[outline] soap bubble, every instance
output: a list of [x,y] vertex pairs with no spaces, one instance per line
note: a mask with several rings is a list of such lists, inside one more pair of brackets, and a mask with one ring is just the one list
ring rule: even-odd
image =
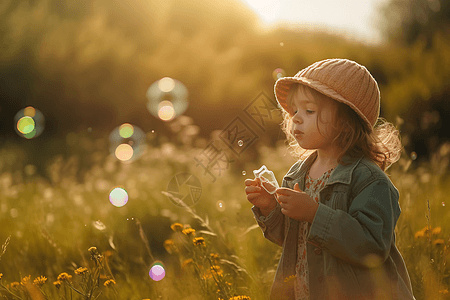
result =
[[246,171],[242,171],[242,175],[246,176],[244,175],[246,175]]
[[125,123],[120,126],[114,129],[111,133],[109,137],[110,147],[110,151],[115,157],[121,161],[126,162],[130,162],[140,157],[145,150],[145,134],[139,127],[132,125],[128,123]]
[[120,187],[117,187],[112,190],[111,191],[109,197],[110,201],[113,205],[117,207],[121,207],[125,205],[128,201],[128,194],[126,190]]
[[238,141],[238,146],[242,147],[244,144],[245,143],[241,140]]
[[286,76],[286,72],[282,69],[280,68],[278,68],[274,70],[272,74],[274,80],[277,80],[281,78]]
[[152,115],[165,121],[169,121],[184,113],[188,106],[188,89],[179,81],[169,77],[165,77],[151,84],[146,94],[148,100],[147,104],[147,108]]
[[42,133],[44,129],[45,119],[42,113],[38,110],[32,106],[28,106],[17,113],[14,118],[15,125],[14,127],[17,134],[22,137],[29,139],[37,137]]
[[416,160],[417,158],[417,153],[413,151],[412,153],[411,151],[411,158],[412,160]]
[[157,262],[154,262],[149,272],[150,277],[155,281],[159,281],[163,279],[165,276],[165,269],[163,263],[159,261],[155,261]]
[[219,200],[220,201],[216,202],[216,207],[219,212],[221,212],[225,211],[225,203],[223,201]]

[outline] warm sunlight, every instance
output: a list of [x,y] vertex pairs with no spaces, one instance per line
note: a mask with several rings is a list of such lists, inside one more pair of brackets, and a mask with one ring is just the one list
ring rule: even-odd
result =
[[290,25],[298,25],[307,27],[322,28],[335,33],[342,33],[363,39],[369,42],[378,42],[380,38],[379,34],[376,30],[375,25],[376,20],[375,18],[377,6],[385,0],[316,0],[312,1],[298,0],[241,0],[257,13],[264,25],[269,26],[278,23],[286,23]]

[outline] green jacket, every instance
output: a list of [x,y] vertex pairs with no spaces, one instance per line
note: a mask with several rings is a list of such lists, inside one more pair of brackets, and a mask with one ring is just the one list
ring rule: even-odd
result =
[[[414,299],[408,273],[404,261],[395,244],[394,228],[401,212],[398,201],[399,193],[386,174],[371,160],[362,157],[357,159],[345,159],[346,164],[339,164],[332,173],[319,196],[319,206],[311,226],[307,241],[307,256],[309,271],[310,300],[340,299]],[[281,212],[281,208],[277,202],[277,207],[273,209],[267,217],[262,216],[259,208],[253,206],[252,211],[266,238],[276,244],[283,247],[281,256],[271,291],[271,299],[295,299],[292,287],[292,280],[285,283],[284,279],[294,274],[297,260],[297,250],[299,221],[284,216]],[[305,160],[296,162],[283,178],[282,187],[294,188],[295,183],[299,183],[299,188],[303,191],[306,173],[317,156],[316,151]]]

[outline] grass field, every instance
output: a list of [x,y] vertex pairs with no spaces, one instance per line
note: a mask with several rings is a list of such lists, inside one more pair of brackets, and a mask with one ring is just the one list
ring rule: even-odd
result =
[[[109,154],[105,140],[93,140],[82,135],[73,135],[74,144],[81,145],[66,156],[57,156],[47,165],[46,176],[38,175],[33,165],[21,165],[21,150],[7,146],[0,151],[0,246],[0,295],[5,299],[262,299],[267,299],[281,249],[264,238],[254,219],[244,192],[244,179],[253,177],[251,171],[265,164],[274,171],[279,181],[294,161],[287,152],[283,143],[273,148],[259,147],[259,159],[246,158],[244,162],[235,162],[213,182],[193,160],[206,143],[185,144],[154,141],[140,159],[126,165]],[[417,299],[450,299],[449,286],[449,226],[448,219],[450,184],[448,173],[450,145],[444,144],[428,163],[420,163],[404,153],[401,160],[387,171],[399,190],[402,213],[397,225],[397,244],[407,264]],[[172,177],[181,172],[193,173],[202,183],[201,199],[194,205],[186,207],[178,206],[165,193]],[[114,207],[109,200],[109,192],[118,185],[128,190],[129,202],[121,207]],[[148,273],[154,264],[164,266],[166,276],[160,281],[153,280]]]

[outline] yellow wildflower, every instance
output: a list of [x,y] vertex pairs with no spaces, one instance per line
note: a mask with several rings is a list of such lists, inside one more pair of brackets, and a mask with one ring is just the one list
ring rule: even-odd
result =
[[77,275],[83,275],[87,273],[88,271],[88,269],[84,267],[80,267],[73,272]]
[[18,282],[12,282],[10,286],[12,288],[10,289],[15,289],[19,287],[20,285],[20,283]]
[[205,243],[205,241],[203,237],[196,237],[198,238],[194,238],[193,241],[194,245],[199,246],[206,246]]
[[41,286],[47,281],[47,278],[44,276],[40,276],[36,278],[35,278],[33,282],[36,285],[40,287]]
[[220,254],[217,254],[211,253],[210,256],[214,263],[217,264],[220,262],[219,255]]
[[164,241],[164,247],[169,254],[176,253],[180,252],[179,251],[177,246],[175,245],[173,240],[171,239],[169,239]]
[[195,229],[191,228],[185,228],[187,229],[183,229],[182,232],[184,234],[189,236],[193,235],[191,236],[195,236]]
[[62,272],[64,273],[59,274],[57,278],[57,281],[61,281],[61,282],[65,280],[69,281],[72,277],[72,276],[65,272]]
[[415,233],[415,238],[421,238],[425,236],[431,229],[432,228],[427,226],[425,227],[421,230]]
[[88,252],[92,255],[97,255],[99,254],[97,248],[95,247],[90,247],[88,250]]
[[182,268],[184,268],[189,265],[193,263],[194,262],[193,259],[190,258],[186,260],[182,263]]
[[433,241],[433,245],[437,246],[439,245],[443,245],[445,243],[443,239],[437,239]]
[[3,275],[4,274],[0,273],[0,281],[1,279]]
[[26,276],[21,279],[21,283],[19,284],[24,285],[30,280],[31,276],[31,275],[27,276]]
[[437,227],[432,230],[432,234],[435,235],[439,234],[441,231],[441,227]]
[[296,277],[296,275],[292,275],[284,279],[285,284],[286,283],[292,280]]
[[55,287],[59,289],[62,283],[61,281],[57,280],[58,281],[54,281],[53,284],[54,286],[55,284]]
[[182,231],[184,227],[183,224],[179,223],[175,223],[170,226],[173,231],[178,231],[178,232]]
[[111,285],[115,285],[116,284],[115,280],[111,279],[110,279],[106,281],[105,280],[104,286],[107,287]]

